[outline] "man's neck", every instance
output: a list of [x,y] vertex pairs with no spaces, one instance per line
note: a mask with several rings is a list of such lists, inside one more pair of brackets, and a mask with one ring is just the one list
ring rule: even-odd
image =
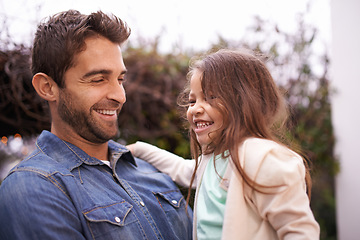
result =
[[83,138],[78,135],[69,133],[65,134],[60,133],[54,129],[52,129],[51,132],[62,140],[70,143],[76,146],[92,157],[94,157],[100,160],[109,160],[108,147],[108,141],[104,143],[93,143]]
[[80,141],[76,143],[72,142],[70,142],[74,145],[78,147],[88,154],[89,156],[94,157],[100,160],[109,160],[108,147],[108,142],[100,144],[97,144],[84,141]]

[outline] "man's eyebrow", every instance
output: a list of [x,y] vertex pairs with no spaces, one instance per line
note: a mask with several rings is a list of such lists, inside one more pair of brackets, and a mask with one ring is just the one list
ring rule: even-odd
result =
[[108,75],[111,74],[112,71],[108,70],[94,70],[89,72],[88,72],[82,76],[84,77],[82,78],[87,78],[100,74]]
[[[110,70],[103,69],[101,70],[95,70],[88,72],[85,74],[84,74],[82,78],[88,78],[99,74],[108,75],[109,75],[113,72]],[[124,75],[127,71],[128,70],[123,70],[120,75]]]

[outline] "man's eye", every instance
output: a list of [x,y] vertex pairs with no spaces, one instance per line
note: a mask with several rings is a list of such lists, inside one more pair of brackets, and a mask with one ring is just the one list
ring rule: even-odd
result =
[[102,79],[94,79],[90,82],[95,83],[99,83],[105,81]]
[[194,106],[196,102],[195,100],[189,100],[188,102],[189,106]]

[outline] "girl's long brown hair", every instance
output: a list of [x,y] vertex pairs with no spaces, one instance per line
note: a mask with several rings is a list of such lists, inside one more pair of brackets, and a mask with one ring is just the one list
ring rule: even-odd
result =
[[[191,186],[195,178],[196,171],[200,162],[199,156],[206,153],[223,154],[228,150],[234,165],[246,184],[259,191],[259,187],[270,187],[260,185],[249,178],[240,164],[238,153],[238,148],[244,140],[250,137],[262,138],[272,140],[290,147],[290,143],[286,141],[285,133],[286,131],[286,123],[288,116],[288,109],[283,97],[273,79],[262,58],[257,56],[248,50],[226,50],[224,49],[207,55],[201,59],[195,61],[191,64],[188,78],[190,79],[193,71],[196,69],[202,73],[202,89],[205,95],[210,94],[217,97],[211,104],[219,110],[224,118],[224,123],[217,136],[206,149],[202,149],[197,140],[194,131],[190,129],[190,140],[192,156],[196,161],[195,171],[191,180]],[[311,195],[311,181],[306,157],[299,150],[291,146],[292,149],[300,153],[303,157],[306,168],[306,180],[309,199]],[[179,104],[185,106],[188,99],[189,88],[187,86],[179,99]]]

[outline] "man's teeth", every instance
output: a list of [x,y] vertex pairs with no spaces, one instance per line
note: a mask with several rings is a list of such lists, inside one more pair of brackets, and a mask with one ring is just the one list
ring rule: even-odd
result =
[[116,110],[97,110],[98,113],[106,115],[112,115],[116,114]]
[[203,128],[208,126],[212,124],[208,122],[199,122],[197,123],[196,124],[197,128]]

